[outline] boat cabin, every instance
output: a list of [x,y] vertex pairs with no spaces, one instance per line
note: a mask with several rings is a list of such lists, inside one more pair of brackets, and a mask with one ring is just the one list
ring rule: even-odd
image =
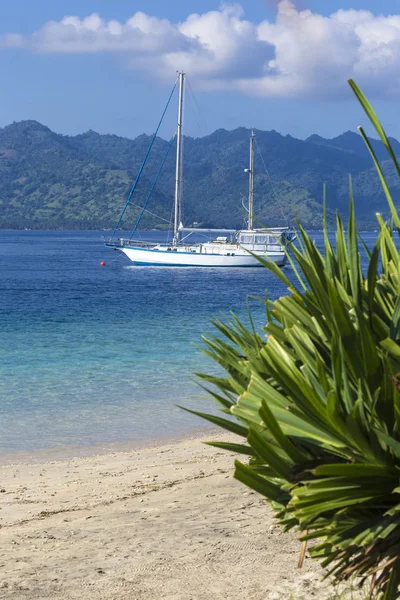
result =
[[238,243],[243,246],[249,248],[262,250],[266,249],[270,249],[272,247],[281,247],[279,232],[273,232],[269,233],[267,232],[245,231],[241,231],[238,236]]

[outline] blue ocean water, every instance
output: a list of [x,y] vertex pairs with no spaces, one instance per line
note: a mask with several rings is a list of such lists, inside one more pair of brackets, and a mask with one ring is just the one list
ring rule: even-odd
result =
[[[284,286],[265,269],[209,269],[133,267],[124,256],[103,247],[101,232],[71,232],[1,231],[0,239],[0,453],[140,440],[186,432],[196,427],[205,427],[204,422],[175,408],[176,403],[202,410],[210,409],[212,404],[194,381],[194,371],[213,371],[217,367],[194,346],[201,343],[201,334],[213,332],[208,319],[234,311],[241,316],[246,317],[246,299],[248,295],[277,297],[285,292]],[[252,311],[257,325],[261,327],[264,321],[263,304],[251,299]],[[317,244],[321,243],[321,234],[315,234]],[[289,267],[285,267],[287,274],[294,276]],[[106,261],[107,267],[99,267],[102,260]]]

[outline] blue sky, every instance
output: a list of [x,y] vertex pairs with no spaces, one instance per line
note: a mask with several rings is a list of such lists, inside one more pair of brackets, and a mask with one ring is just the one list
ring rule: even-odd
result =
[[[243,125],[304,137],[314,133],[331,137],[366,121],[345,83],[349,76],[355,77],[366,91],[391,134],[400,138],[400,124],[397,119],[400,88],[397,73],[400,66],[400,18],[388,20],[387,15],[400,15],[399,2],[392,0],[324,0],[298,0],[295,7],[288,1],[248,0],[239,6],[225,8],[211,0],[148,1],[70,0],[14,0],[0,5],[0,72],[2,92],[0,96],[0,126],[23,119],[35,119],[62,133],[75,134],[89,129],[133,137],[143,132],[152,133],[174,79],[174,69],[185,67],[202,115],[200,127],[189,98],[186,107],[186,132],[197,137],[221,127],[230,129]],[[163,131],[164,138],[173,133],[175,116],[172,112]],[[125,22],[139,11],[146,14],[127,28]],[[96,12],[103,21],[82,21]],[[66,16],[74,16],[73,22],[61,21]],[[367,18],[362,11],[370,10],[374,16]],[[111,37],[109,21],[116,22]],[[195,12],[201,17],[187,20]],[[341,15],[325,19],[334,13]]]

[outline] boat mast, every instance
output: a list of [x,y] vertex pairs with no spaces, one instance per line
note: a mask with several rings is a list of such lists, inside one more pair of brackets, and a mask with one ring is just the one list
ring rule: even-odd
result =
[[179,74],[179,88],[178,111],[177,136],[176,163],[175,197],[174,212],[174,231],[173,244],[176,245],[178,240],[179,226],[179,213],[181,194],[181,188],[182,182],[181,178],[182,170],[182,136],[183,114],[183,108],[184,86],[185,74],[181,71]]
[[249,208],[248,227],[249,231],[253,229],[253,214],[254,192],[254,137],[255,139],[254,129],[252,129],[250,140],[250,155],[249,178]]

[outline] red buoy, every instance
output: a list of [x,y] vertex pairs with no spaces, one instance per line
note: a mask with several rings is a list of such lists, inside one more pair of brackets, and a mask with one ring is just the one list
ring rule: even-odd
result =
[[100,266],[102,267],[106,266],[106,262],[105,261],[101,261],[103,262],[100,262]]

